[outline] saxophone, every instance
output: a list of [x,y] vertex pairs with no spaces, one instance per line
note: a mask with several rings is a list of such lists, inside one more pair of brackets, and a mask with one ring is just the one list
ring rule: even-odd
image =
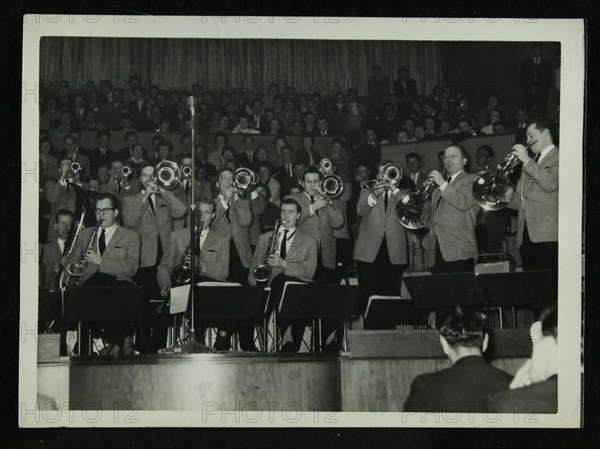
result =
[[[88,264],[83,258],[82,261],[72,263],[66,266],[63,273],[67,275],[63,277],[63,281],[61,284],[63,288],[70,287],[77,287],[81,286],[81,280]],[[96,243],[96,237],[101,224],[103,220],[99,220],[92,233],[86,250],[84,255],[89,251],[93,250]]]
[[194,235],[192,246],[192,241],[189,242],[184,251],[179,264],[174,267],[171,277],[171,284],[166,285],[161,292],[164,299],[155,309],[158,314],[166,313],[170,301],[170,297],[169,293],[173,284],[177,286],[189,283],[191,280],[191,267],[190,265],[192,248],[195,247],[198,240],[204,227],[204,222],[202,222]]
[[64,288],[67,284],[70,278],[65,272],[65,266],[63,265],[63,261],[65,257],[70,257],[75,247],[77,240],[82,229],[84,229],[84,220],[86,212],[86,208],[83,208],[81,216],[79,221],[77,222],[76,227],[74,232],[67,241],[63,252],[61,256],[60,267],[56,275],[55,280],[55,286],[56,290],[60,290]]
[[279,220],[276,220],[272,235],[269,237],[268,248],[267,252],[264,259],[263,263],[257,266],[253,270],[253,274],[257,282],[267,282],[272,274],[272,268],[268,264],[268,258],[276,252],[277,236],[278,230],[281,225]]

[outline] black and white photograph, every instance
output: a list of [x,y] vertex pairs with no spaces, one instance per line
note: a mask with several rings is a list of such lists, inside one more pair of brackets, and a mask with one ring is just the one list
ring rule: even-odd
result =
[[573,19],[483,19],[200,16],[196,17],[52,15],[26,15],[23,38],[22,206],[21,329],[19,368],[20,427],[497,427],[580,428],[583,424],[583,250],[584,23]]

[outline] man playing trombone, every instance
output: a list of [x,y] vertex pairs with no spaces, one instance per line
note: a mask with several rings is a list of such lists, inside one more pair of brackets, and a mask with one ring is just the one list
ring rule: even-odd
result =
[[325,283],[335,283],[336,251],[336,242],[334,230],[339,229],[344,225],[343,215],[323,190],[321,184],[322,176],[317,168],[312,166],[304,171],[301,183],[304,192],[288,196],[296,201],[304,212],[298,220],[298,230],[317,240],[319,245],[318,250],[317,268],[315,274],[315,281]]

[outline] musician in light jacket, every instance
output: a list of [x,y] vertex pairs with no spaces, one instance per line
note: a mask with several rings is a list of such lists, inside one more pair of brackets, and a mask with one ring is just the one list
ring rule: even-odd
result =
[[[216,207],[214,201],[208,198],[202,198],[196,204],[196,230],[202,225],[202,231],[198,240],[198,245],[192,251],[196,256],[196,281],[208,280],[221,281],[226,281],[229,273],[229,241],[209,228],[210,224],[216,215],[215,211]],[[183,228],[172,232],[171,241],[164,254],[158,267],[157,280],[162,293],[166,291],[166,287],[171,285],[171,278],[174,268],[181,263],[184,253],[190,242],[190,230]],[[189,256],[185,263],[189,264]]]
[[[248,278],[250,285],[256,285],[257,281],[254,274],[254,269],[258,266],[266,263],[270,269],[270,274],[267,282],[271,289],[271,297],[276,299],[272,303],[276,310],[281,299],[285,282],[309,282],[313,280],[317,265],[318,244],[316,239],[304,233],[297,228],[297,222],[301,217],[303,212],[299,203],[291,198],[285,198],[282,202],[280,210],[280,225],[275,236],[272,232],[262,234],[259,238]],[[302,320],[292,320],[292,341],[285,344],[282,350],[296,353],[300,348],[306,323]],[[269,245],[271,237],[274,251],[269,253]],[[283,332],[290,323],[280,323]]]
[[43,245],[42,250],[41,278],[40,285],[44,287],[53,289],[56,285],[56,279],[62,267],[62,257],[65,253],[65,249],[74,219],[74,215],[71,211],[64,209],[60,209],[55,215],[54,227],[56,231],[57,236],[56,240]]

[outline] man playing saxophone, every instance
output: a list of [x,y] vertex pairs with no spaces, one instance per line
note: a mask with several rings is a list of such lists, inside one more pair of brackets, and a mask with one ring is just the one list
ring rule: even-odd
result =
[[67,266],[73,263],[81,263],[84,268],[79,285],[94,286],[119,285],[125,283],[129,286],[132,282],[132,278],[137,272],[139,267],[140,247],[140,236],[135,232],[119,225],[116,220],[120,212],[117,198],[111,194],[98,194],[96,197],[94,213],[97,221],[97,227],[89,227],[83,230],[71,254],[66,258],[65,265]]
[[[263,234],[259,237],[248,278],[250,285],[256,285],[259,265],[263,270],[266,261],[268,277],[267,281],[271,288],[271,297],[276,299],[271,302],[275,307],[279,304],[284,285],[286,281],[305,282],[312,282],[317,266],[318,244],[316,239],[304,233],[296,228],[297,222],[302,215],[302,208],[296,200],[288,197],[283,200],[280,209],[280,226],[276,227],[276,231]],[[292,324],[292,341],[283,348],[287,351],[298,351],[302,340],[305,324],[303,320],[295,320]],[[282,331],[286,326],[282,322]]]
[[[133,284],[132,277],[138,272],[139,264],[141,243],[139,234],[120,225],[115,221],[119,214],[119,203],[116,197],[111,194],[103,193],[96,196],[94,213],[98,225],[82,230],[71,254],[65,257],[65,272],[81,272],[80,279],[70,281],[67,285],[92,286],[129,286]],[[128,355],[133,353],[132,338],[123,336],[133,336],[133,330],[131,326],[123,330],[114,323],[100,323],[104,331],[102,335],[106,340],[108,344],[106,352],[116,356],[123,347],[122,353]],[[85,348],[86,332],[83,331],[81,345]],[[77,264],[78,269],[72,269]]]
[[198,239],[197,233],[194,248],[190,248],[190,230],[183,228],[172,232],[170,242],[160,262],[157,272],[157,281],[162,294],[165,297],[169,288],[172,284],[171,279],[175,266],[186,264],[189,269],[191,253],[196,255],[196,282],[209,281],[226,281],[229,274],[229,252],[230,248],[229,241],[214,231],[210,229],[211,222],[216,215],[215,211],[216,207],[213,199],[201,198],[196,204],[196,231],[202,228]]

